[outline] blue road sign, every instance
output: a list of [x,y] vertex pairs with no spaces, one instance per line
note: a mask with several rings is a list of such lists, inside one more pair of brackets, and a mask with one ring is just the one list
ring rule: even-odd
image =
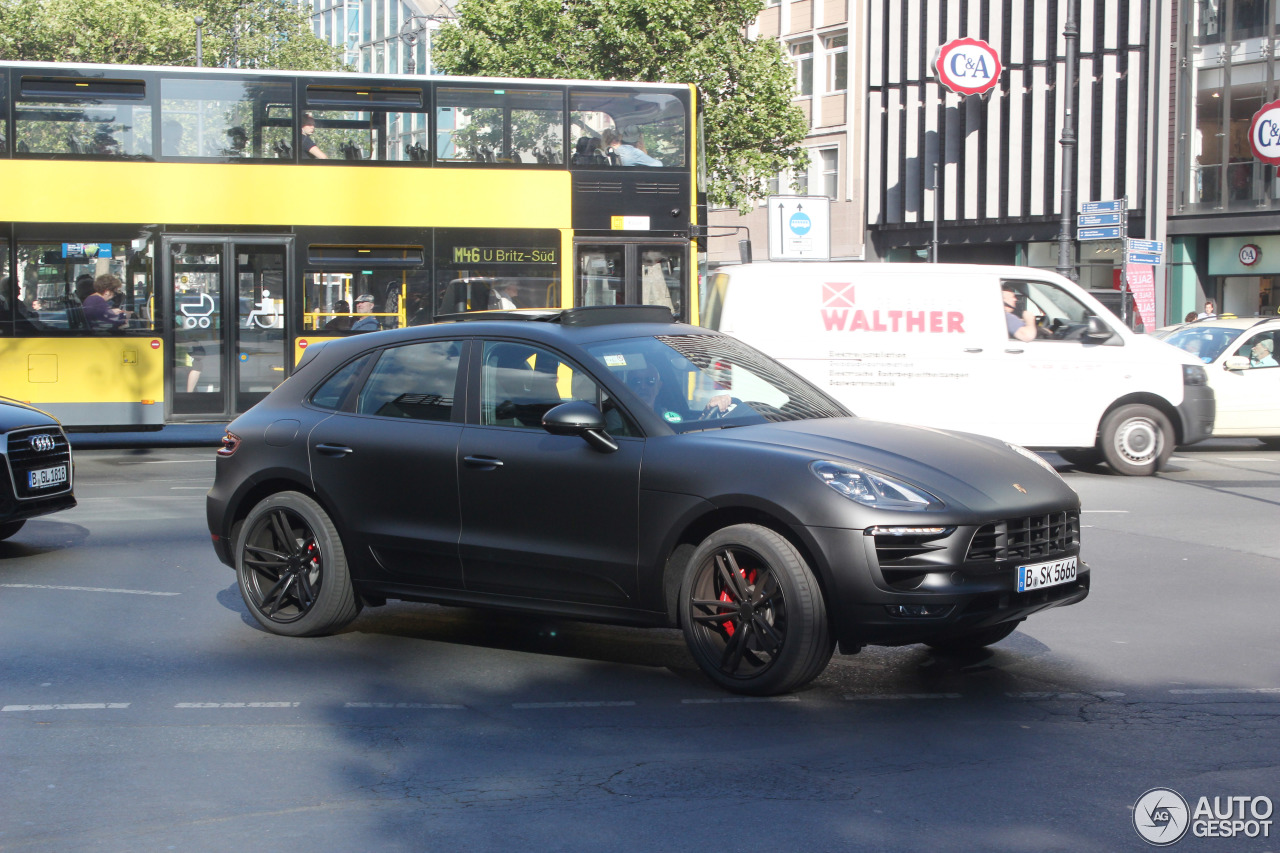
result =
[[1124,210],[1124,201],[1121,199],[1111,200],[1082,202],[1080,206],[1080,212],[1085,214],[1098,213],[1117,213]]
[[1121,225],[1121,214],[1117,213],[1105,213],[1103,214],[1082,214],[1077,216],[1077,225],[1082,228],[1089,227]]
[[1163,254],[1156,254],[1135,252],[1130,252],[1126,253],[1126,262],[1132,264],[1159,265],[1163,263]]
[[1163,254],[1165,250],[1165,243],[1162,241],[1137,239],[1128,239],[1127,251],[1134,252],[1152,254]]
[[1078,231],[1077,239],[1082,241],[1101,240],[1117,240],[1121,239],[1121,229],[1118,225],[1113,227],[1089,228],[1080,228]]

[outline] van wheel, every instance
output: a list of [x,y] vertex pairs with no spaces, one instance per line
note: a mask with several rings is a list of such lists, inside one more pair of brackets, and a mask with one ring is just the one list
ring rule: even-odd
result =
[[334,632],[354,620],[361,608],[361,601],[355,596],[341,539],[329,516],[312,498],[297,492],[284,492],[270,496],[254,506],[239,531],[235,553],[238,584],[247,607],[258,623],[272,633],[295,637],[323,635]]
[[691,654],[706,675],[724,689],[749,695],[776,695],[797,689],[819,675],[830,660],[834,647],[821,590],[809,566],[795,548],[779,534],[760,525],[741,524],[724,528],[707,537],[690,558],[680,593],[680,622]]
[[1173,430],[1169,421],[1161,412],[1147,405],[1129,404],[1115,409],[1104,418],[1100,431],[1100,447],[1104,458],[1110,467],[1119,474],[1134,476],[1151,475],[1162,469],[1173,451],[1175,442]]

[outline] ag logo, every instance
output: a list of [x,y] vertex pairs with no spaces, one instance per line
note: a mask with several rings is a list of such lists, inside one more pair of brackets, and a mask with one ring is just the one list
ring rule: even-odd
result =
[[1174,844],[1184,836],[1189,826],[1189,810],[1186,802],[1177,792],[1167,788],[1153,788],[1144,793],[1135,804],[1132,817],[1135,829],[1143,840],[1155,846],[1166,846]]

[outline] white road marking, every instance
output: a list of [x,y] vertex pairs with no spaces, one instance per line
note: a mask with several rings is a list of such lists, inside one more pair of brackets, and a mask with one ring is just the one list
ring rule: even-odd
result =
[[750,697],[743,697],[738,697],[683,699],[681,704],[719,704],[752,703],[800,702],[800,697],[794,696]]
[[513,703],[512,707],[516,709],[548,709],[571,708],[618,707],[634,706],[637,702],[631,701],[566,701],[558,702]]
[[1270,688],[1207,688],[1185,689],[1171,689],[1169,693],[1179,695],[1215,695],[1238,694],[1280,694],[1280,686]]
[[459,704],[433,703],[400,703],[378,702],[346,702],[343,707],[350,709],[409,709],[416,710],[420,709],[433,710],[441,709],[448,710],[465,710],[467,706]]
[[117,709],[126,709],[130,707],[130,703],[84,703],[82,704],[53,704],[31,705],[7,705],[0,708],[0,712],[44,711],[61,710],[94,710]]
[[940,699],[959,699],[963,696],[958,693],[898,693],[894,694],[846,694],[843,698],[847,701],[872,700],[914,700],[919,699],[923,700]]
[[128,463],[129,464],[181,464],[193,462],[216,462],[215,458],[194,457],[190,459],[174,460],[146,460]]
[[0,585],[4,588],[31,589],[41,589],[65,591],[79,591],[152,596],[178,596],[182,593],[138,590],[71,586],[5,583]]
[[1127,514],[1131,511],[1125,510],[1081,510],[1082,514],[1094,513],[1095,514]]
[[170,489],[173,490],[199,490],[206,491],[211,487],[207,486],[171,486]]
[[295,708],[300,706],[301,702],[229,702],[221,703],[211,702],[209,703],[178,703],[173,706],[177,709],[231,709],[254,708]]

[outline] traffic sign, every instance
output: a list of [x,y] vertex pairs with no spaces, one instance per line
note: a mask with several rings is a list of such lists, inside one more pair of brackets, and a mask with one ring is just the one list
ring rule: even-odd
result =
[[1163,254],[1147,253],[1135,252],[1131,251],[1126,253],[1125,259],[1127,263],[1132,264],[1155,265],[1159,265],[1163,263]]
[[1082,241],[1103,240],[1117,240],[1121,239],[1121,229],[1118,225],[1113,227],[1083,228],[1078,229],[1077,239]]
[[1102,213],[1100,214],[1082,214],[1077,217],[1077,227],[1117,226],[1121,224],[1121,213]]
[[1165,250],[1165,245],[1163,241],[1136,239],[1128,239],[1127,251],[1132,252],[1155,254],[1163,254]]
[[1123,199],[1082,202],[1080,206],[1080,212],[1085,214],[1094,213],[1116,213],[1121,212],[1125,209]]
[[767,201],[769,214],[768,231],[770,260],[830,260],[830,198],[823,196],[768,196]]

